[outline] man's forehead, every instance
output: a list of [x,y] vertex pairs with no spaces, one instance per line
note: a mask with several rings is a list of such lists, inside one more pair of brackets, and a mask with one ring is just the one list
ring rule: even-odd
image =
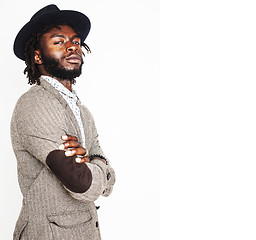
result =
[[68,25],[55,25],[57,26],[53,26],[49,31],[44,34],[47,38],[52,38],[58,35],[68,35],[74,37],[78,37],[79,39],[79,36],[77,32],[77,31],[73,30],[75,29]]

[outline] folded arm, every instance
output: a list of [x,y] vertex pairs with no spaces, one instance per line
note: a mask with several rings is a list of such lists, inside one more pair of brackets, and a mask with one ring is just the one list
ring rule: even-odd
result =
[[[74,198],[88,201],[95,201],[100,195],[109,196],[109,183],[114,181],[114,172],[108,181],[110,175],[108,170],[110,166],[107,161],[104,160],[105,156],[98,145],[97,136],[94,130],[95,126],[92,126],[94,139],[92,146],[89,152],[91,155],[91,159],[78,157],[86,153],[79,147],[71,144],[79,144],[68,140],[70,147],[66,146],[67,141],[61,137],[69,134],[74,135],[69,132],[66,120],[67,118],[65,110],[59,102],[51,98],[51,104],[47,104],[42,100],[46,97],[37,94],[34,98],[30,95],[24,96],[17,105],[12,120],[12,127],[13,131],[12,138],[20,144],[14,146],[23,146],[16,150],[26,151],[50,169],[62,183]],[[88,119],[85,119],[90,125],[93,121],[88,113]],[[67,150],[71,147],[71,151]],[[76,152],[72,152],[75,148]],[[63,148],[63,143],[66,147]]]
[[87,201],[88,200],[93,201],[97,199],[100,195],[108,196],[111,192],[108,186],[110,183],[114,184],[115,175],[113,171],[109,165],[108,167],[107,159],[101,155],[97,154],[92,155],[84,157],[87,152],[78,142],[78,139],[74,136],[63,136],[62,139],[66,141],[59,146],[60,150],[55,150],[50,153],[47,157],[46,162],[49,167],[53,172],[61,181],[66,188],[71,194],[74,198]]

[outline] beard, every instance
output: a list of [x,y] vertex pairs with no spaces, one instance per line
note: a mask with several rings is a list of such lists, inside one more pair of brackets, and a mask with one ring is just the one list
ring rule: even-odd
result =
[[83,59],[80,66],[78,69],[73,69],[71,70],[67,69],[60,65],[60,64],[59,60],[52,57],[46,56],[41,50],[41,58],[43,62],[44,67],[48,74],[52,75],[51,76],[56,78],[60,80],[71,80],[73,84],[74,82],[75,84],[75,78],[80,76],[82,72]]

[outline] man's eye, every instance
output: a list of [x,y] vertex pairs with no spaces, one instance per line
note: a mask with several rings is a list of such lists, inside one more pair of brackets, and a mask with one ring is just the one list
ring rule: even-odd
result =
[[61,41],[57,41],[59,42],[54,42],[54,45],[62,44],[64,42]]
[[78,45],[80,45],[80,42],[74,41],[73,44]]

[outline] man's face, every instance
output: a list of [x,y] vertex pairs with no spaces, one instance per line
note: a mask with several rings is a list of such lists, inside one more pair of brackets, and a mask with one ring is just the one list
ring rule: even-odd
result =
[[49,31],[49,32],[42,35],[40,42],[40,50],[36,51],[36,56],[40,57],[40,62],[36,62],[39,64],[39,68],[42,74],[52,76],[57,78],[61,80],[66,79],[71,80],[76,77],[80,76],[83,62],[82,55],[81,45],[81,41],[77,34],[70,26],[66,25],[60,25],[60,29],[54,28]]

